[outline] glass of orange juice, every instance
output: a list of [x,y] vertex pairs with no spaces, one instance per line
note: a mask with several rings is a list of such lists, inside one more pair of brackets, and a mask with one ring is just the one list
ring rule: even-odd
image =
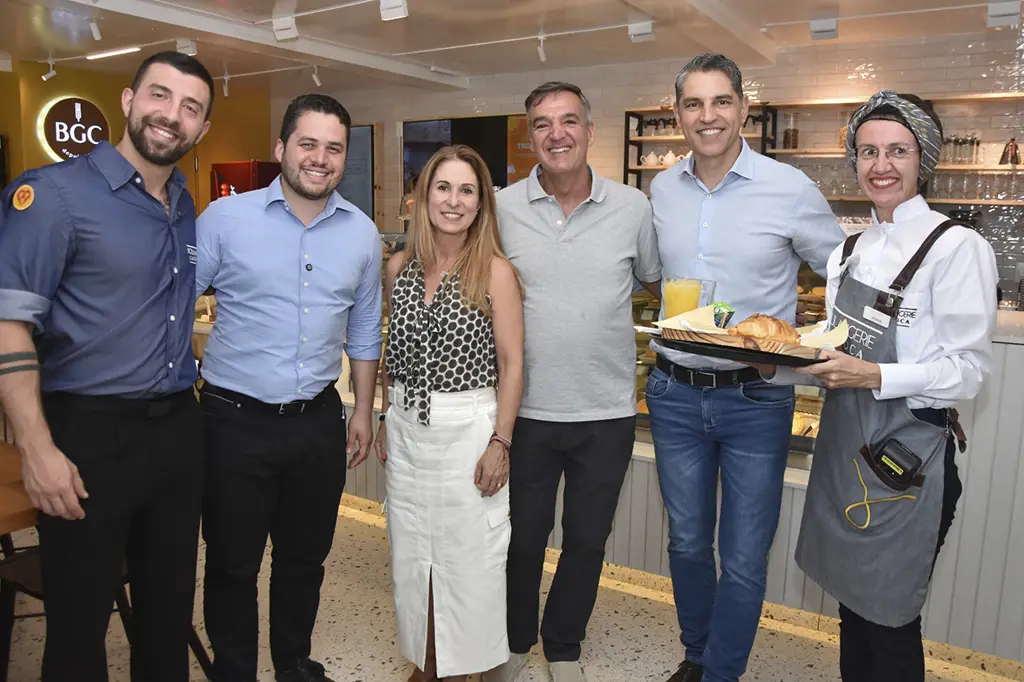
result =
[[668,319],[704,306],[712,305],[716,281],[684,278],[665,278],[663,282],[663,291],[664,319]]

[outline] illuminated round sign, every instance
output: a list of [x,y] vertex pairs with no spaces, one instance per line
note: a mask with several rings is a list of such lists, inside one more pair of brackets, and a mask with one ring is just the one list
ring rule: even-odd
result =
[[89,152],[102,141],[109,141],[110,133],[108,122],[99,108],[85,99],[74,97],[66,97],[51,101],[41,110],[37,124],[37,132],[39,140],[47,154],[57,162],[80,156]]

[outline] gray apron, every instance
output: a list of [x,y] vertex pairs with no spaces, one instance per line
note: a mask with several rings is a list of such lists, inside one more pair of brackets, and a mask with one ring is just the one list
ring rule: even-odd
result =
[[[919,616],[927,595],[937,544],[944,491],[944,454],[951,427],[942,428],[915,418],[904,399],[877,400],[870,389],[827,389],[812,464],[795,560],[803,571],[837,601],[871,622],[890,627],[904,626]],[[955,222],[947,221],[936,228],[886,292],[874,289],[849,276],[849,261],[859,235],[851,236],[844,245],[839,285],[829,324],[831,329],[845,318],[851,329],[844,351],[872,363],[897,363],[897,323],[902,292],[917,271],[935,240]],[[878,472],[876,458],[888,440],[895,439],[921,460],[920,474],[910,483],[894,487]]]

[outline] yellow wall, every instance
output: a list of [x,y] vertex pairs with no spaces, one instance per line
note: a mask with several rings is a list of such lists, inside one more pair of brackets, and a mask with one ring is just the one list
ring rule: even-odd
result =
[[[12,178],[23,170],[53,163],[35,134],[37,118],[42,108],[53,99],[69,96],[77,96],[89,100],[99,108],[107,119],[111,129],[111,143],[116,144],[124,132],[124,118],[120,104],[123,88],[130,86],[131,74],[108,74],[59,66],[57,76],[46,82],[40,78],[50,67],[32,63],[18,63],[14,74],[0,73],[0,130],[7,134],[5,118],[10,117],[7,94],[11,75],[20,81],[20,129],[11,135],[22,139],[18,160],[11,157]],[[268,88],[239,82],[231,84],[230,97],[224,98],[218,84],[211,120],[211,128],[205,140],[178,164],[188,180],[188,186],[200,210],[210,202],[210,166],[215,163],[253,159],[272,160],[272,151],[266,142],[270,137],[270,97]],[[199,158],[199,171],[195,170],[195,155]]]
[[4,136],[7,147],[5,153],[8,166],[8,180],[12,180],[24,170],[24,165],[22,143],[19,80],[17,73],[7,72],[0,72],[0,135]]

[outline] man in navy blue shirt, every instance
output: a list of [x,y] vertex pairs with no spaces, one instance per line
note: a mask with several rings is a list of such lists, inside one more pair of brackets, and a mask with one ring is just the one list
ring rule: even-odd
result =
[[[214,201],[198,219],[197,293],[212,285],[218,301],[218,316],[204,354],[201,404],[205,415],[207,487],[203,521],[206,555],[204,606],[207,632],[214,651],[214,676],[217,682],[252,682],[257,676],[258,632],[257,578],[269,534],[274,544],[270,599],[270,648],[278,682],[329,682],[323,666],[309,659],[325,560],[331,548],[347,468],[363,462],[372,439],[372,405],[382,342],[382,244],[374,222],[335,191],[344,173],[351,118],[334,98],[316,94],[297,97],[286,110],[276,151],[282,173],[269,187]],[[351,359],[356,401],[349,425],[336,386],[341,370],[343,352]]]
[[190,343],[195,295],[195,206],[176,163],[208,132],[214,84],[206,68],[192,57],[170,51],[147,58],[121,97],[127,128],[117,147],[102,142],[90,154],[24,173],[0,196],[0,402],[14,429],[26,491],[37,508],[47,625],[42,681],[107,681],[105,637],[114,599],[127,561],[134,609],[131,670],[132,682],[186,682],[203,477],[200,411],[192,389],[197,373]]

